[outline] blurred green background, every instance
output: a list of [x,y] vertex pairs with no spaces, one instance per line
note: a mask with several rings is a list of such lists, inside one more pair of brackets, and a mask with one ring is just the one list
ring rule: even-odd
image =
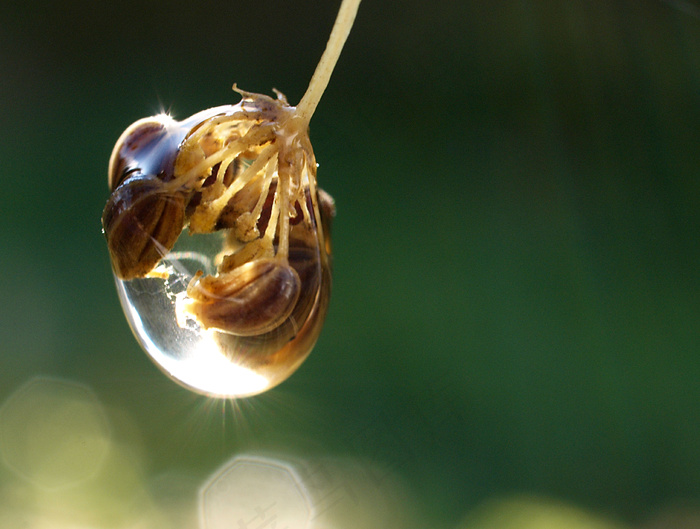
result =
[[[230,405],[194,395],[164,377],[140,350],[121,314],[99,221],[107,197],[106,166],[114,141],[132,121],[167,109],[180,119],[204,108],[239,101],[230,85],[266,94],[276,87],[298,102],[326,43],[339,1],[88,2],[82,1],[7,4],[0,15],[0,213],[1,217],[0,402],[38,375],[78,383],[102,403],[111,449],[91,482],[41,494],[8,463],[8,419],[0,438],[6,464],[0,467],[0,523],[2,527],[45,527],[29,520],[100,527],[176,527],[175,522],[135,522],[146,503],[167,518],[168,498],[188,513],[176,518],[186,527],[200,483],[235,454],[265,452],[282,457],[348,457],[390,477],[383,493],[402,496],[396,509],[423,527],[512,527],[505,518],[491,526],[477,514],[493,501],[522,495],[554,502],[632,527],[661,527],[669,512],[700,510],[700,318],[700,6],[681,0],[543,0],[396,2],[365,0],[331,83],[312,122],[311,137],[319,163],[319,182],[336,199],[334,291],[327,323],[314,353],[292,378],[270,393]],[[410,526],[391,517],[382,527]]]

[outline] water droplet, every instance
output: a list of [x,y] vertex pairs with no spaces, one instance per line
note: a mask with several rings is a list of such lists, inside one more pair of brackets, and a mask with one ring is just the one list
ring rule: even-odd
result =
[[113,192],[102,216],[120,301],[136,338],[150,357],[167,375],[193,391],[216,397],[245,397],[266,391],[289,377],[307,357],[320,334],[329,301],[331,273],[329,228],[334,209],[332,198],[316,187],[316,164],[306,130],[289,118],[294,113],[285,100],[245,93],[240,104],[207,110],[181,122],[165,117],[146,118],[129,127],[116,145],[110,163],[109,182]]

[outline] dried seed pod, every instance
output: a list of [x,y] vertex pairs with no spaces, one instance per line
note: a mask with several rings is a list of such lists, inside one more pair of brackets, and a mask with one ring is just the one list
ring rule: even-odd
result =
[[285,263],[273,258],[250,261],[226,273],[213,276],[196,277],[189,285],[187,292],[192,301],[188,304],[187,308],[205,329],[213,328],[227,333],[244,336],[263,334],[277,327],[287,319],[294,309],[300,293],[300,280],[295,270]]
[[181,130],[178,123],[168,115],[163,114],[139,120],[126,129],[116,143],[109,161],[108,182],[110,188],[113,192],[130,174],[137,173],[153,175],[165,180],[172,179],[173,166],[176,155],[177,145],[183,138],[186,131]]
[[185,218],[185,198],[183,193],[170,191],[158,178],[137,174],[132,174],[118,186],[111,196],[103,212],[102,222],[115,274],[118,278],[126,280],[145,276],[172,249],[182,230]]

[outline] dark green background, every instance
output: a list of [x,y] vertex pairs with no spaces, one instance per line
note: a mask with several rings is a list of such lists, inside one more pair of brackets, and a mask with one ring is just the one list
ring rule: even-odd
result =
[[[106,166],[114,141],[130,122],[167,108],[180,119],[204,108],[238,101],[230,85],[268,94],[274,86],[298,102],[324,47],[339,2],[268,0],[230,2],[17,2],[0,13],[0,264],[0,399],[39,373],[88,383],[113,415],[130,417],[148,474],[174,470],[202,479],[236,452],[266,449],[284,453],[343,454],[377,461],[408,482],[419,508],[432,523],[452,526],[484,500],[524,492],[553,498],[636,525],[673,502],[700,499],[700,13],[697,3],[652,0],[472,1],[395,2],[364,0],[355,27],[312,124],[311,137],[318,158],[320,184],[336,198],[334,293],[325,329],[312,356],[283,386],[226,411],[168,381],[137,347],[119,307],[99,220],[107,197]],[[112,435],[126,437],[116,420]]]

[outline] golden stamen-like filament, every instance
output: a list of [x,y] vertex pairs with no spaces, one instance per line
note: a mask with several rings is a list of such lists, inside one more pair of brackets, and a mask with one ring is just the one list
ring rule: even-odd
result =
[[[210,233],[217,230],[229,230],[226,244],[219,259],[217,275],[213,276],[195,275],[186,291],[192,301],[185,306],[202,326],[241,336],[259,334],[275,328],[291,315],[301,287],[299,274],[290,263],[290,231],[292,222],[300,226],[295,239],[295,247],[312,249],[321,263],[327,261],[319,255],[325,248],[318,230],[320,216],[315,195],[315,167],[308,164],[313,157],[308,137],[293,120],[294,110],[279,91],[277,101],[265,96],[242,92],[243,98],[236,111],[211,117],[195,127],[181,145],[174,163],[174,177],[166,186],[174,193],[190,191],[196,194],[196,203],[188,218],[190,233]],[[239,308],[245,304],[268,317],[255,317]],[[266,225],[264,231],[260,232],[261,223]],[[313,209],[307,204],[307,193]]]

